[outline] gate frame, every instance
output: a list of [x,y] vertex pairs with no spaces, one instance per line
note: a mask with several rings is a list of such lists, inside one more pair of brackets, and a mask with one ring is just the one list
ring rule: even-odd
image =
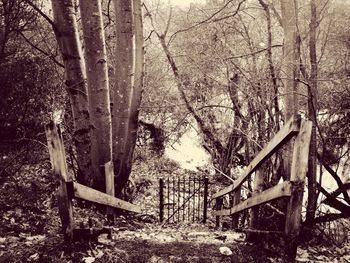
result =
[[[202,187],[200,183],[203,183],[204,188],[203,189],[203,218],[202,222],[205,223],[207,222],[208,206],[208,194],[209,194],[208,190],[209,180],[207,176],[205,176],[198,180],[200,182],[198,188],[198,189],[194,186],[193,193],[190,192],[190,196],[180,207],[179,205],[177,209],[164,223],[164,208],[166,204],[165,205],[164,198],[164,188],[165,184],[163,176],[159,178],[159,220],[160,222],[165,224],[171,217],[175,216],[175,213],[180,211],[184,206],[192,197],[196,195],[196,191]],[[179,189],[177,190],[180,190],[180,181],[181,181],[178,177],[177,184]],[[174,193],[175,181],[173,178],[173,195]],[[196,178],[195,179],[194,177],[193,182],[195,182]],[[190,186],[189,188],[189,192],[191,190]],[[178,196],[178,203],[179,201],[179,194]],[[186,178],[182,180],[186,181]],[[170,180],[169,177],[168,180]]]

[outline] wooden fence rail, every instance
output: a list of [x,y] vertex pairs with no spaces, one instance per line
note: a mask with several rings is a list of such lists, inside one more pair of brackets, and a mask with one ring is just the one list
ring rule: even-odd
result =
[[[297,246],[297,239],[300,230],[302,202],[304,187],[304,183],[308,166],[309,148],[311,137],[311,131],[312,123],[309,121],[301,120],[299,116],[295,116],[289,120],[275,136],[271,140],[257,155],[243,172],[241,176],[230,185],[220,190],[211,197],[216,200],[215,210],[213,213],[216,217],[217,226],[220,226],[220,216],[233,216],[233,227],[238,227],[238,213],[250,208],[284,197],[288,197],[289,201],[286,215],[286,219],[284,232],[287,246],[286,252],[290,258],[295,257]],[[271,157],[275,152],[283,147],[292,137],[296,137],[294,144],[290,180],[274,186],[259,193],[253,194],[253,196],[243,201],[240,200],[241,186],[249,177],[253,173],[260,168],[264,161]],[[223,196],[227,194],[233,195],[233,201],[230,208],[222,209],[222,204]],[[262,176],[259,173],[255,173],[255,176]],[[254,178],[256,180],[261,178]]]
[[55,176],[59,179],[60,183],[58,190],[58,204],[64,238],[67,243],[71,242],[75,239],[74,234],[76,229],[74,223],[72,198],[77,198],[107,206],[107,214],[112,217],[114,213],[113,209],[116,208],[125,210],[137,213],[141,213],[141,208],[135,205],[114,197],[114,180],[113,167],[111,162],[106,163],[104,166],[106,181],[106,193],[101,192],[86,186],[78,183],[68,174],[64,146],[61,132],[59,126],[51,122],[45,127],[50,159]]

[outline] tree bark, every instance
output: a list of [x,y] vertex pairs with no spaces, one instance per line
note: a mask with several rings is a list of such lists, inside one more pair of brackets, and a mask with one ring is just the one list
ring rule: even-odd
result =
[[87,76],[89,100],[89,109],[91,117],[92,136],[91,151],[91,158],[94,170],[94,187],[105,192],[104,164],[111,160],[111,156],[112,152],[111,147],[111,119],[110,106],[109,87],[107,61],[101,5],[99,0],[91,0],[87,1],[83,0],[80,3],[81,16],[83,28],[85,51],[85,59],[87,67]]
[[281,76],[284,89],[284,96],[285,120],[289,119],[294,115],[298,113],[298,98],[296,93],[298,84],[299,74],[300,41],[300,37],[298,33],[297,21],[297,4],[296,0],[281,0],[282,17],[283,25],[284,36],[283,57]]
[[116,15],[119,26],[117,29],[117,40],[119,38],[117,45],[117,54],[125,54],[125,56],[117,59],[118,80],[116,80],[116,86],[114,100],[114,134],[114,153],[115,171],[117,176],[116,189],[117,196],[119,195],[127,182],[132,168],[133,153],[135,148],[137,136],[138,124],[138,119],[142,95],[143,86],[144,68],[143,30],[141,0],[134,0],[132,1],[115,1]]
[[312,128],[312,132],[310,146],[310,151],[308,173],[308,202],[306,216],[306,220],[305,224],[309,227],[313,226],[315,217],[317,202],[317,181],[316,183],[317,155],[316,127],[317,119],[317,83],[318,67],[317,63],[316,40],[317,18],[316,0],[311,0],[310,5],[311,12],[310,25],[309,23],[310,31],[309,48],[311,69],[310,73],[308,91],[308,113],[309,117],[313,124]]
[[132,2],[131,0],[114,0],[116,32],[116,46],[115,83],[113,93],[112,132],[113,130],[113,157],[114,171],[116,178],[115,182],[116,186],[116,195],[119,196],[121,191],[127,180],[129,172],[124,162],[125,156],[127,152],[126,146],[128,133],[130,102],[132,96],[133,68],[133,30],[132,25],[133,25]]
[[[284,39],[283,54],[282,67],[280,75],[282,80],[284,91],[283,90],[284,106],[284,111],[285,121],[287,121],[294,115],[298,114],[298,102],[297,89],[299,76],[300,40],[297,23],[298,23],[297,16],[297,4],[296,0],[281,0],[282,18],[282,23],[284,34]],[[292,146],[291,142],[286,148],[284,152],[283,168],[283,179],[288,180],[290,176],[292,156]]]
[[125,167],[124,173],[119,175],[119,179],[118,186],[116,190],[120,192],[124,187],[129,177],[131,171],[134,151],[136,145],[138,126],[138,121],[143,89],[144,69],[144,59],[143,34],[142,13],[141,0],[133,0],[134,36],[134,49],[133,72],[132,85],[131,98],[129,103],[130,105],[130,109],[128,117],[128,130],[127,139],[125,147],[125,154],[123,160],[123,164]]
[[270,74],[274,92],[273,105],[275,117],[274,124],[275,131],[278,131],[280,128],[280,109],[278,99],[278,86],[276,72],[275,67],[273,62],[272,51],[272,29],[271,16],[270,9],[269,5],[264,2],[263,0],[259,0],[260,5],[263,7],[266,16],[267,28],[267,56],[269,67]]
[[77,179],[80,183],[91,185],[92,181],[91,174],[91,168],[90,149],[91,145],[90,136],[90,120],[88,106],[87,86],[86,84],[85,67],[82,54],[81,45],[79,39],[74,2],[73,0],[52,0],[52,7],[54,18],[54,30],[56,37],[62,56],[63,61],[65,68],[65,81],[71,104],[73,117],[74,129],[73,140],[76,148],[78,168]]

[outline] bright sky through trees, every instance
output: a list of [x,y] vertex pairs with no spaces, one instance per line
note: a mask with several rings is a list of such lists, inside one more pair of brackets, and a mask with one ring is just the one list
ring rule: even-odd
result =
[[170,2],[172,5],[176,5],[182,7],[187,7],[192,3],[203,3],[206,1],[204,0],[170,0]]

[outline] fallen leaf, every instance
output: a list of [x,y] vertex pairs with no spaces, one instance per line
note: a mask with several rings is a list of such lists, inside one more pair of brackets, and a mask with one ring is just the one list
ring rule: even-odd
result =
[[102,258],[102,257],[104,254],[105,253],[101,250],[97,250],[96,257],[97,258]]
[[47,237],[44,235],[38,235],[34,236],[30,236],[26,237],[26,240],[29,241],[34,241],[38,242],[42,241]]
[[230,248],[226,247],[220,247],[219,249],[220,253],[224,255],[229,256],[233,254]]
[[95,260],[95,258],[93,257],[84,257],[83,260],[84,263],[93,263]]
[[32,255],[31,255],[28,260],[31,262],[37,261],[39,259],[39,255],[40,254],[36,253]]
[[101,234],[103,235],[99,235],[98,238],[98,243],[105,245],[111,245],[115,243],[110,239],[109,239],[107,234]]

